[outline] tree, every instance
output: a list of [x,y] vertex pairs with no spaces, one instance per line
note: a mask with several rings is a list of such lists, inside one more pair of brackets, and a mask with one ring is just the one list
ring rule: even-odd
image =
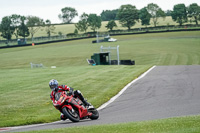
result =
[[105,26],[108,30],[109,28],[111,32],[113,28],[116,27],[117,27],[117,25],[114,20],[110,20],[106,26]]
[[102,23],[101,17],[96,15],[97,14],[89,14],[88,19],[88,23],[91,28],[94,32],[97,32],[95,31],[101,27],[101,21]]
[[78,30],[76,28],[74,31],[75,36],[76,35],[78,35]]
[[5,16],[4,18],[3,16],[0,26],[1,36],[6,39],[7,39],[8,43],[9,41],[12,37],[12,33],[13,34],[15,29],[12,25],[11,17],[9,16]]
[[56,33],[54,32],[55,28],[54,25],[52,25],[50,20],[46,20],[46,22],[45,26],[46,26],[45,30],[49,38],[51,37],[51,33]]
[[88,24],[88,17],[89,15],[85,13],[83,13],[80,18],[79,22],[75,24],[75,26],[79,31],[87,33],[86,32],[87,30],[89,25]]
[[13,33],[16,37],[16,39],[18,39],[19,33],[19,26],[21,23],[21,18],[24,17],[16,14],[12,14],[14,15],[11,15],[11,24],[15,29]]
[[200,6],[197,5],[197,3],[192,3],[194,4],[190,4],[188,8],[188,18],[189,16],[192,20],[193,21],[197,24],[195,25],[198,25],[198,20],[200,20]]
[[167,10],[166,12],[165,10],[165,15],[167,16],[171,16],[171,12],[173,12],[171,10]]
[[163,17],[164,20],[165,16],[165,13],[157,4],[151,3],[147,5],[147,10],[149,13],[150,15],[151,13],[151,18],[153,19],[153,23],[156,28],[156,25],[159,23],[157,22],[159,17]]
[[149,13],[145,7],[143,8],[139,11],[139,17],[143,26],[144,24],[145,26],[150,25],[151,14],[149,14]]
[[104,12],[104,9],[100,15],[102,20],[103,21],[108,21],[113,20],[117,20],[117,15],[118,9],[114,9],[116,10],[105,10]]
[[129,4],[127,5],[122,5],[119,10],[117,16],[119,19],[119,21],[123,27],[127,27],[129,31],[131,28],[131,27],[135,25],[136,21],[139,21],[139,16],[138,11],[135,6],[133,6]]
[[178,5],[174,5],[173,10],[171,16],[172,14],[172,19],[178,23],[179,23],[180,27],[183,23],[187,22],[187,13],[186,9],[185,4],[176,4]]
[[78,16],[78,14],[75,8],[70,7],[66,7],[61,9],[62,14],[59,14],[58,16],[63,22],[68,24],[71,23],[71,22],[75,16]]
[[19,27],[19,31],[18,35],[24,37],[24,40],[26,36],[27,38],[30,34],[29,30],[27,26],[25,24],[26,17],[21,17],[21,23]]
[[41,30],[41,26],[42,28],[45,24],[43,20],[43,19],[40,18],[35,16],[27,16],[27,26],[29,27],[30,35],[31,33],[32,42],[34,42],[33,39],[35,33],[39,31],[40,28]]

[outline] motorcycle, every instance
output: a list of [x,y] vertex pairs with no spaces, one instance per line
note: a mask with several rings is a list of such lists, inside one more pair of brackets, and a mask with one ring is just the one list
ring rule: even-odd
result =
[[95,120],[99,118],[99,114],[97,110],[93,107],[94,108],[89,108],[85,107],[83,103],[78,97],[76,98],[71,95],[65,91],[57,93],[56,92],[55,98],[53,100],[53,104],[55,108],[59,110],[59,111],[65,115],[65,117],[69,118],[72,122],[79,122],[80,120],[90,118],[91,120]]

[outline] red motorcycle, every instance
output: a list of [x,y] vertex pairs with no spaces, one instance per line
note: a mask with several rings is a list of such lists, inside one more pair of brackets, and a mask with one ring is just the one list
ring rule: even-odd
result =
[[65,117],[69,118],[72,122],[79,122],[79,120],[84,119],[90,118],[92,120],[98,119],[99,118],[99,114],[97,110],[95,108],[91,108],[87,109],[84,105],[82,101],[77,97],[78,98],[74,98],[71,94],[70,96],[66,91],[62,91],[64,92],[56,93],[55,98],[54,100],[53,98],[53,103],[54,107],[64,114],[65,116]]

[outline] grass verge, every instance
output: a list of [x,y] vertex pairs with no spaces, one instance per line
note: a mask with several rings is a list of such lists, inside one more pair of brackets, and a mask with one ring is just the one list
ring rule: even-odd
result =
[[88,126],[75,127],[69,128],[65,128],[49,130],[33,131],[28,133],[52,133],[50,132],[57,133],[63,132],[66,133],[72,133],[70,132],[77,133],[102,133],[199,133],[200,131],[200,115],[198,115],[196,116],[178,117],[165,119],[155,120],[150,121],[134,122],[127,123],[113,124],[106,125]]
[[58,80],[62,84],[67,84],[75,89],[81,90],[85,97],[96,107],[98,107],[105,102],[109,100],[112,96],[116,94],[127,84],[150,67],[149,65],[145,66],[87,66],[64,67],[53,69],[49,68],[43,69],[6,69],[0,70],[0,82],[1,86],[0,91],[4,93],[0,94],[1,105],[0,112],[0,127],[22,125],[37,123],[49,122],[59,120],[59,111],[54,108],[52,104],[49,96],[51,91],[48,86],[49,80],[54,78]]

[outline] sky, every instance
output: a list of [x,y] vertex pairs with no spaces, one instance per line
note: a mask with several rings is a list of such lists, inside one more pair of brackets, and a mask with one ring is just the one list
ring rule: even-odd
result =
[[109,10],[118,9],[121,5],[130,4],[136,6],[137,9],[140,9],[146,6],[150,3],[154,3],[158,5],[161,9],[165,11],[168,10],[173,10],[173,5],[184,3],[186,7],[193,3],[197,3],[200,7],[200,0],[0,0],[0,21],[1,21],[3,17],[12,15],[13,14],[17,14],[25,16],[31,15],[32,16],[36,16],[41,18],[45,20],[49,19],[53,23],[62,23],[62,22],[58,17],[59,14],[61,14],[61,9],[65,7],[71,7],[75,8],[78,12],[78,16],[74,19],[73,18],[73,22],[77,22],[79,19],[79,16],[84,12],[88,14],[93,13],[100,15],[103,10]]

